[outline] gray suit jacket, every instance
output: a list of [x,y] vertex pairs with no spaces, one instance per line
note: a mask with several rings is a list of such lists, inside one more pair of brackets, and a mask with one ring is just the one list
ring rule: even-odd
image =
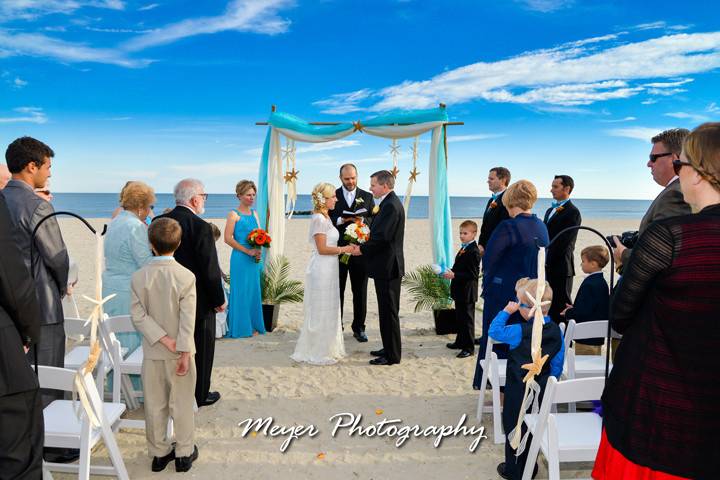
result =
[[[684,200],[680,187],[679,179],[675,179],[661,192],[651,204],[648,210],[642,219],[640,224],[639,231],[640,236],[644,232],[651,223],[663,219],[692,213],[690,207]],[[622,255],[622,264],[626,265],[630,257],[632,250],[627,248]]]
[[161,259],[154,259],[132,275],[131,286],[131,316],[134,325],[143,336],[142,346],[144,358],[155,360],[170,360],[178,358],[178,354],[170,352],[159,340],[166,335],[176,340],[176,351],[195,353],[194,334],[196,310],[196,287],[194,274],[179,263],[172,257],[165,257]]
[[15,180],[11,180],[3,191],[13,223],[16,227],[15,231],[16,243],[20,248],[26,265],[33,272],[40,308],[42,325],[62,323],[64,318],[62,308],[61,299],[65,294],[67,287],[69,264],[69,259],[59,226],[55,217],[44,222],[36,234],[33,248],[34,252],[34,264],[30,267],[30,245],[32,233],[38,223],[46,216],[54,212],[51,204],[37,196],[28,184]]

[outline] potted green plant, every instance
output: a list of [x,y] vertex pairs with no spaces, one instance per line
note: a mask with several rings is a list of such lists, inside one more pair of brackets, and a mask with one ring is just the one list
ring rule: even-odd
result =
[[279,311],[279,306],[284,303],[299,303],[303,301],[303,297],[304,291],[302,281],[290,279],[290,261],[284,256],[278,256],[267,263],[265,268],[261,273],[261,285],[262,305],[265,328],[269,333],[277,327],[277,322]]
[[449,281],[434,272],[431,265],[422,265],[412,272],[406,274],[403,281],[412,299],[415,303],[415,312],[426,310],[432,310],[434,319],[436,334],[441,335],[457,333],[457,326],[453,302],[451,298]]

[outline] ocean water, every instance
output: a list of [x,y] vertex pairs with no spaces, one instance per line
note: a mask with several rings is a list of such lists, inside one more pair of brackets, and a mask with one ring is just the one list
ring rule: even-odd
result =
[[[112,193],[54,193],[53,205],[56,211],[69,211],[87,218],[108,218],[118,205],[118,194]],[[572,200],[580,210],[584,219],[598,218],[641,219],[651,203],[650,200],[577,199],[576,199]],[[451,214],[453,218],[482,218],[488,197],[451,197]],[[224,218],[230,210],[237,207],[237,198],[232,194],[210,194],[206,204],[205,218]],[[428,218],[428,196],[412,196],[408,217],[419,219]],[[174,207],[174,200],[172,194],[158,194],[154,212],[159,215],[164,209]],[[310,195],[298,195],[295,211],[309,211],[311,207]],[[542,216],[553,200],[542,198],[535,204],[534,213]]]

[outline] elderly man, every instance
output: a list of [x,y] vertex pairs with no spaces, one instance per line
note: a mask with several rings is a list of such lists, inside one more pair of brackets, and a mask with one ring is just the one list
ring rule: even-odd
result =
[[154,218],[168,217],[178,221],[182,229],[181,243],[174,255],[175,259],[195,275],[197,296],[195,330],[194,335],[196,350],[195,360],[197,375],[195,395],[198,406],[212,405],[220,399],[220,392],[210,392],[211,375],[214,356],[216,325],[214,313],[224,311],[226,305],[221,280],[221,273],[212,230],[210,224],[198,216],[205,212],[204,206],[208,196],[202,183],[195,179],[184,179],[175,186],[174,191],[176,206],[172,211]]
[[11,174],[7,166],[3,164],[0,164],[0,190],[4,189],[7,184],[11,178]]
[[[655,199],[642,219],[639,228],[640,236],[650,224],[661,219],[692,213],[690,207],[684,200],[678,177],[674,172],[673,161],[679,159],[685,137],[690,133],[687,129],[671,129],[662,132],[651,139],[653,146],[651,150],[647,164],[656,183],[664,188]],[[631,254],[631,250],[620,243],[619,239],[615,236],[615,246],[613,254],[617,268],[627,263]]]
[[[50,175],[51,164],[54,153],[50,147],[32,137],[23,137],[16,140],[9,145],[6,152],[6,160],[13,177],[2,192],[6,200],[12,221],[16,228],[16,241],[21,250],[26,267],[32,271],[40,305],[41,317],[41,330],[40,339],[36,346],[38,364],[59,367],[64,367],[65,344],[64,319],[61,301],[66,292],[68,281],[69,259],[60,229],[55,217],[43,222],[32,241],[32,233],[41,220],[54,212],[53,207],[34,193],[34,189],[44,187]],[[63,397],[62,391],[43,391],[43,407],[54,399]],[[30,255],[31,243],[34,256],[32,266]]]

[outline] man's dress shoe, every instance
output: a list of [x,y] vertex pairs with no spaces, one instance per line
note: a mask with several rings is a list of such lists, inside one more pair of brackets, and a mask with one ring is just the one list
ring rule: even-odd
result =
[[153,472],[158,472],[163,471],[170,462],[175,459],[175,450],[173,449],[170,453],[164,456],[160,457],[153,457],[152,464],[151,468]]
[[198,447],[194,445],[194,450],[191,456],[181,457],[175,457],[175,464],[176,472],[186,472],[190,470],[194,461],[198,458],[199,454]]
[[200,405],[198,406],[207,406],[212,405],[218,401],[221,397],[221,394],[218,392],[209,392],[206,400]]
[[446,344],[446,347],[450,349],[461,349],[461,347],[454,342]]
[[378,350],[372,351],[369,353],[373,356],[379,357],[383,357],[385,354],[385,353],[384,349],[380,349]]
[[372,365],[391,365],[399,363],[400,362],[391,362],[385,357],[378,357],[368,362]]
[[354,332],[353,335],[356,340],[361,343],[363,343],[368,342],[368,338],[365,333],[364,331],[362,332]]
[[469,357],[473,355],[473,353],[472,351],[463,349],[462,351],[455,356],[458,358],[465,358]]

